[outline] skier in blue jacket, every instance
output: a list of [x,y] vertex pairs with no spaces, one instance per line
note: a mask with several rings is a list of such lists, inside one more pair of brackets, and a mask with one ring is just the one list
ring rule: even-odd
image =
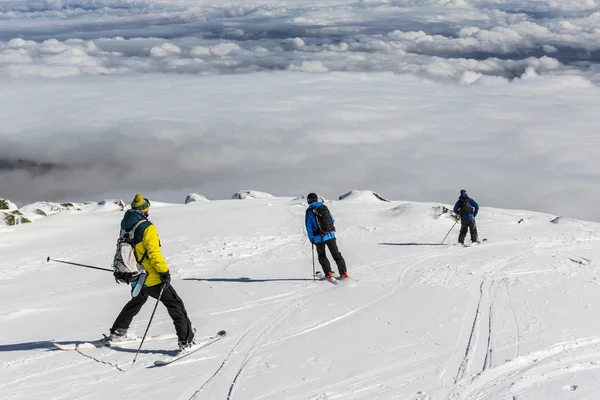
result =
[[347,272],[345,261],[337,247],[334,224],[335,220],[327,208],[322,202],[318,201],[318,196],[314,193],[310,193],[307,197],[308,208],[306,209],[305,222],[306,228],[309,239],[316,248],[318,256],[318,260],[324,272],[328,279],[332,279],[332,275],[330,263],[327,258],[325,249],[327,246],[338,268],[341,279],[350,277]]
[[479,210],[479,206],[477,202],[469,197],[465,189],[460,191],[460,195],[453,209],[454,213],[461,217],[461,228],[458,239],[459,243],[463,244],[468,230],[470,231],[471,239],[472,243],[479,243],[477,229],[475,219]]

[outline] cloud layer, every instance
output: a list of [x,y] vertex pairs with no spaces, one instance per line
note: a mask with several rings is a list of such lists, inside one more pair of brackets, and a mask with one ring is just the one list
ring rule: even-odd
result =
[[532,2],[449,0],[410,1],[388,0],[275,1],[257,0],[212,1],[72,0],[23,1],[5,0],[0,1],[0,122],[0,195],[22,203],[40,200],[85,200],[116,196],[126,198],[139,191],[166,200],[183,201],[183,191],[199,192],[213,198],[228,198],[235,190],[251,188],[291,197],[313,190],[332,198],[353,188],[374,189],[394,199],[453,201],[455,190],[465,187],[483,204],[545,211],[590,219],[600,219],[594,206],[599,194],[594,188],[600,174],[595,129],[599,124],[600,44],[600,7],[595,0],[539,1]]
[[440,84],[407,75],[339,73],[320,75],[283,72],[209,77],[158,75],[125,78],[110,82],[102,78],[52,80],[16,81],[6,84],[4,100],[0,101],[0,120],[7,121],[0,149],[0,177],[3,196],[19,201],[77,199],[96,199],[112,195],[126,198],[141,190],[179,201],[188,188],[213,198],[227,198],[237,189],[250,188],[291,196],[314,190],[332,198],[352,188],[369,188],[395,199],[452,201],[458,188],[466,187],[482,204],[540,210],[585,218],[600,218],[594,206],[598,192],[591,183],[600,179],[595,130],[600,122],[597,107],[600,91],[588,81],[577,77],[542,77],[532,74],[511,83],[483,76],[471,85]]

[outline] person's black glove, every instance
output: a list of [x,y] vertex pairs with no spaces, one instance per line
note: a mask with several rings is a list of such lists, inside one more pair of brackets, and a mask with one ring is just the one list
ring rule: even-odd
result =
[[171,279],[170,273],[168,270],[167,272],[161,273],[159,273],[160,278],[161,282],[165,284],[166,285],[170,283]]

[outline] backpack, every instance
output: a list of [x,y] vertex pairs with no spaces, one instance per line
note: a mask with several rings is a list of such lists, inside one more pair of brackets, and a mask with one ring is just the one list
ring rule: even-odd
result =
[[335,228],[333,223],[329,209],[325,205],[321,205],[311,209],[314,215],[317,223],[318,229],[314,234],[317,235],[325,235],[331,232],[335,232]]
[[135,250],[134,234],[137,228],[147,220],[143,220],[136,223],[130,231],[125,231],[121,229],[119,239],[117,240],[117,244],[112,266],[114,270],[113,275],[118,283],[122,282],[129,284],[137,279],[142,274],[146,272],[141,264],[147,254],[145,253],[140,261],[137,260]]
[[465,198],[467,199],[461,199],[461,201],[459,205],[459,213],[461,216],[465,216],[469,214],[473,214],[474,212],[474,207],[472,207],[470,202],[470,198]]

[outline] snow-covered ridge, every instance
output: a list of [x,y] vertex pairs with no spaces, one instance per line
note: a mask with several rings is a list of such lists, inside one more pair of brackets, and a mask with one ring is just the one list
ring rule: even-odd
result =
[[[454,224],[447,205],[401,201],[377,202],[334,201],[326,203],[335,217],[339,248],[346,260],[351,279],[336,286],[312,278],[312,249],[304,231],[304,208],[290,198],[271,198],[253,201],[216,200],[194,207],[182,205],[156,208],[149,217],[159,231],[163,252],[177,290],[201,338],[222,329],[229,331],[225,339],[166,369],[145,369],[177,347],[176,339],[154,340],[145,343],[134,367],[130,365],[136,346],[122,350],[89,348],[76,352],[52,351],[54,340],[68,347],[100,338],[130,297],[129,287],[115,284],[111,273],[46,261],[46,257],[100,267],[110,265],[122,213],[63,211],[25,229],[0,230],[2,257],[0,264],[0,320],[3,326],[0,359],[3,379],[0,388],[12,400],[39,398],[80,398],[91,392],[98,398],[127,398],[133,390],[151,400],[178,397],[212,397],[222,393],[238,399],[353,398],[358,400],[417,399],[484,399],[523,398],[542,400],[563,393],[598,393],[597,367],[600,363],[600,322],[589,316],[600,299],[596,262],[600,257],[600,224],[582,221],[551,223],[555,215],[481,207],[477,222],[483,244],[469,248],[455,245],[459,227],[450,232],[445,244],[440,243]],[[158,308],[148,334],[154,336],[174,334],[170,318],[162,306]],[[150,301],[129,327],[132,335],[143,334],[152,307]],[[128,365],[126,375],[117,370]]]
[[15,203],[5,200],[0,199],[0,224],[11,225],[17,225],[38,220],[48,216],[68,211],[85,213],[101,211],[122,211],[128,206],[121,200],[103,200],[97,203],[93,202],[78,203],[72,202],[64,202],[60,203],[40,201],[18,208]]
[[[132,391],[143,392],[148,400],[190,396],[196,392],[202,398],[225,392],[239,399],[266,399],[335,397],[361,400],[515,398],[542,400],[561,393],[596,393],[600,388],[596,375],[600,359],[600,322],[588,317],[600,299],[596,263],[599,258],[600,224],[582,221],[551,223],[555,215],[482,207],[477,222],[484,244],[470,248],[455,245],[459,227],[454,227],[443,246],[440,242],[454,224],[447,205],[401,201],[333,201],[327,203],[336,220],[338,244],[347,262],[351,279],[336,286],[312,278],[312,249],[304,231],[304,209],[290,198],[269,198],[262,201],[211,200],[200,207],[179,206],[157,207],[149,217],[158,229],[173,283],[198,331],[198,338],[210,335],[221,329],[229,331],[225,339],[166,369],[145,369],[177,347],[175,338],[145,342],[136,364],[130,367],[135,345],[124,350],[84,348],[79,352],[51,351],[53,340],[70,347],[102,337],[131,294],[127,285],[116,285],[110,273],[45,261],[46,257],[103,267],[112,257],[121,214],[59,211],[56,216],[22,229],[0,231],[2,254],[0,266],[0,319],[3,329],[0,353],[3,379],[0,389],[12,399],[83,397],[92,390],[97,398],[127,398]],[[173,327],[165,308],[159,306],[148,335],[172,337]],[[145,330],[151,308],[150,301],[133,321],[129,333],[140,335]],[[127,375],[116,369],[128,365]]]
[[267,199],[274,198],[274,196],[270,194],[258,191],[252,190],[240,190],[240,191],[233,194],[231,198],[234,199],[244,200],[245,199]]

